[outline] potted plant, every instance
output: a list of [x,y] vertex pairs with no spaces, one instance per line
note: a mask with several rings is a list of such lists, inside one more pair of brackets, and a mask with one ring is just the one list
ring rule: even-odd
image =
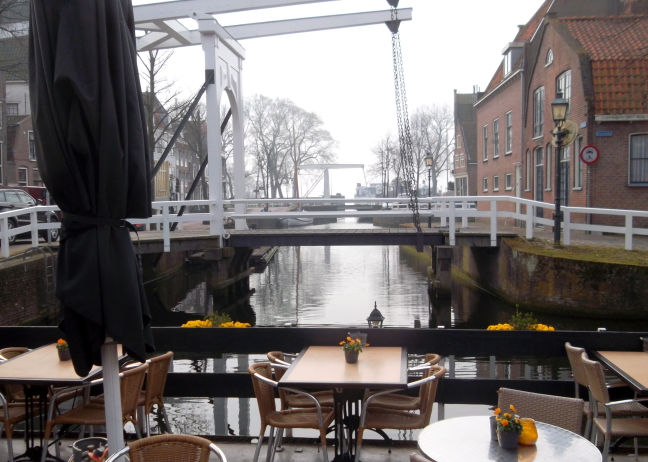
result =
[[347,363],[352,364],[357,363],[359,355],[364,349],[362,348],[370,345],[367,343],[363,343],[359,338],[353,339],[349,336],[345,341],[340,342],[340,346],[341,345],[345,354],[345,359]]
[[71,359],[68,343],[63,339],[59,339],[57,342],[56,347],[60,361],[67,361]]
[[509,405],[510,409],[513,413],[503,411],[499,408],[495,409],[494,413],[496,417],[498,440],[500,447],[507,449],[513,449],[517,447],[519,437],[522,432],[523,427],[519,417],[516,413],[517,411],[513,405]]

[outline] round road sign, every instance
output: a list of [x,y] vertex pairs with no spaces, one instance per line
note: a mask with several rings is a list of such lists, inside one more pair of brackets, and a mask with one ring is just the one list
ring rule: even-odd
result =
[[593,164],[598,161],[600,157],[600,153],[597,147],[592,145],[588,145],[583,147],[580,153],[580,157],[583,162],[587,164]]

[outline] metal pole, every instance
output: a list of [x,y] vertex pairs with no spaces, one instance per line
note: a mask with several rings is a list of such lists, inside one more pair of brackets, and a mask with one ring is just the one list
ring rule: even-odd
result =
[[561,189],[561,160],[562,140],[565,133],[562,130],[562,123],[558,123],[556,126],[555,136],[556,134],[556,158],[555,165],[556,173],[555,177],[556,187],[555,201],[554,222],[554,245],[560,245],[561,241],[561,227],[562,215],[560,207]]
[[[431,196],[431,168],[428,168],[428,198],[432,197]],[[428,219],[428,228],[431,228],[431,216],[429,216]],[[431,204],[432,203],[428,202],[428,210],[432,209],[431,208]]]

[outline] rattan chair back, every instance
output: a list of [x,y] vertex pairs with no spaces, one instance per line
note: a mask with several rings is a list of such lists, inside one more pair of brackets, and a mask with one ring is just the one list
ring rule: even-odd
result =
[[[569,342],[565,342],[565,347],[569,361],[572,372],[573,377],[576,383],[582,386],[586,387],[588,386],[587,377],[582,361],[581,355],[584,354],[587,359],[587,356],[584,348],[576,347],[572,346]],[[575,396],[578,398],[578,394]]]
[[128,444],[130,462],[207,462],[210,454],[210,441],[196,436],[188,435],[159,435],[141,439]]
[[270,363],[266,362],[262,362],[258,363],[255,363],[249,366],[248,371],[252,378],[254,390],[260,414],[262,428],[265,428],[266,424],[266,419],[271,413],[276,411],[276,407],[274,389],[271,385],[254,378],[254,374],[257,373],[262,376],[271,380],[274,380],[272,376],[272,368]]
[[425,375],[426,378],[433,375],[437,378],[420,386],[420,399],[421,403],[420,412],[421,416],[423,416],[424,426],[428,426],[432,416],[433,403],[434,404],[439,382],[446,372],[444,367],[436,365],[437,366],[431,366]]
[[[1,387],[8,403],[24,402],[25,398],[23,385],[12,385],[8,384]],[[0,361],[8,360],[18,356],[29,351],[29,349],[25,347],[9,347],[0,349]]]
[[170,351],[167,353],[151,358],[149,362],[149,368],[146,375],[145,396],[145,401],[144,405],[146,413],[150,413],[152,409],[153,405],[163,406],[163,400],[164,391],[169,369],[174,353]]
[[436,365],[440,362],[443,357],[441,355],[434,353],[429,353],[425,355],[424,362],[430,365]]
[[584,401],[581,399],[555,396],[505,388],[498,389],[498,407],[503,410],[508,410],[511,404],[517,409],[519,415],[524,418],[531,418],[537,421],[560,427],[578,434],[581,432]]
[[134,420],[139,399],[140,393],[143,387],[146,373],[149,368],[149,364],[142,364],[142,365],[126,371],[123,374],[120,381],[120,385],[122,412],[125,420]]
[[589,360],[583,352],[582,363],[586,373],[590,392],[592,397],[599,403],[605,404],[610,402],[609,394],[605,378],[605,372],[603,367],[600,362]]

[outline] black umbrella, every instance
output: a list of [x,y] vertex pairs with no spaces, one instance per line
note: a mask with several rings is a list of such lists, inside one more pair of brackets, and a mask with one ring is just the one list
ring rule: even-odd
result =
[[65,333],[76,372],[81,376],[87,375],[93,364],[102,364],[101,347],[107,336],[122,344],[132,357],[144,361],[146,351],[153,351],[149,312],[138,265],[125,218],[147,218],[151,216],[150,155],[146,134],[145,115],[138,74],[131,0],[31,0],[29,64],[31,109],[36,140],[38,166],[43,180],[63,214],[57,273],[57,296],[61,302],[63,318],[59,326]]

